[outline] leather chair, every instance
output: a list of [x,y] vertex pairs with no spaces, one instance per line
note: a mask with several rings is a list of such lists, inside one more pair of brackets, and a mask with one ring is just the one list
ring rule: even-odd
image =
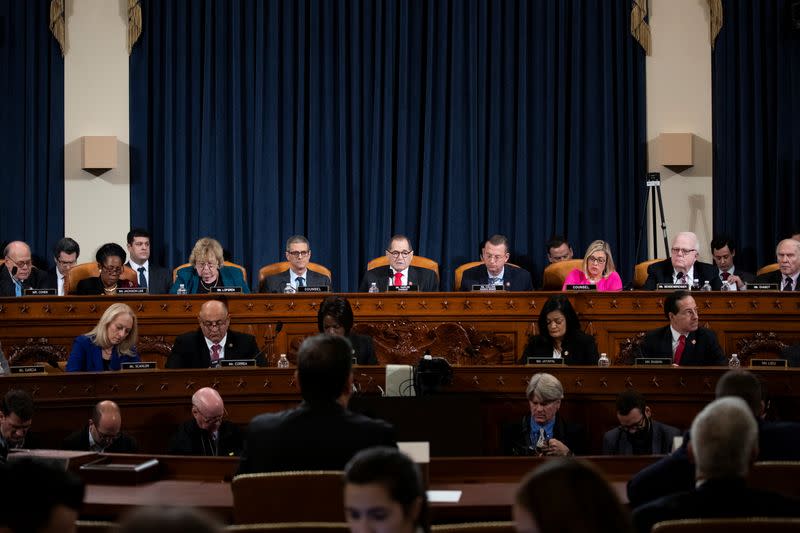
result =
[[[453,291],[458,291],[460,287],[464,272],[469,269],[478,266],[482,264],[480,260],[463,264],[459,266],[455,269],[454,276],[455,285],[453,287]],[[518,265],[511,263],[505,263],[511,266],[518,266]]]
[[513,522],[499,521],[494,522],[479,522],[469,523],[449,524],[433,525],[431,529],[435,533],[513,533],[515,530]]
[[[229,267],[234,267],[240,269],[242,273],[244,281],[247,282],[247,272],[245,268],[240,265],[228,261],[224,261],[223,265]],[[173,269],[173,284],[177,278],[177,272],[183,268],[191,267],[191,263],[185,263]]]
[[[432,270],[436,273],[437,278],[440,279],[439,269],[439,265],[436,261],[420,256],[414,255],[411,261],[411,265],[420,268]],[[385,256],[380,256],[370,261],[367,266],[367,270],[389,265],[388,257],[384,255]]]
[[[82,280],[92,277],[96,277],[100,275],[100,268],[96,262],[78,264],[70,270],[67,278],[68,284],[65,290],[65,294],[71,295],[76,293],[78,284]],[[129,267],[125,265],[119,278],[130,281],[138,285],[138,275]]]
[[[259,269],[259,274],[258,278],[259,284],[267,277],[286,271],[290,268],[290,264],[287,260],[282,262],[274,263],[264,266]],[[307,265],[307,269],[326,276],[332,280],[332,273],[328,268],[322,265],[310,262]]]
[[543,290],[555,290],[560,291],[567,276],[574,269],[581,269],[583,264],[583,259],[573,259],[549,264],[544,270],[543,275]]
[[652,533],[750,533],[754,531],[761,533],[788,533],[800,530],[800,518],[771,518],[750,517],[744,518],[702,519],[688,519],[672,520],[656,523],[652,529]]
[[346,533],[350,531],[348,524],[341,522],[298,522],[296,523],[268,523],[232,525],[226,527],[225,532],[235,532],[244,531],[248,532],[283,533],[315,533],[319,532]]
[[651,260],[644,261],[640,263],[635,266],[634,275],[634,283],[633,285],[635,289],[642,289],[647,279],[648,275],[647,270],[649,266],[655,263],[664,260],[656,258]]
[[756,276],[760,276],[761,275],[770,273],[779,270],[779,264],[777,263],[771,263],[773,264],[769,264],[762,267],[757,271]]

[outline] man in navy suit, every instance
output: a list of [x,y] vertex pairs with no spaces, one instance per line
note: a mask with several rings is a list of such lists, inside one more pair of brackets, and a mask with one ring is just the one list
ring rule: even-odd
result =
[[734,260],[736,253],[736,245],[733,239],[725,235],[717,235],[710,243],[714,262],[718,270],[717,274],[722,282],[727,288],[727,290],[745,290],[745,283],[754,283],[755,277],[752,273],[746,272],[736,268],[734,264]]
[[459,291],[470,291],[474,285],[502,285],[505,290],[518,291],[532,291],[533,287],[530,273],[524,269],[507,264],[510,255],[508,239],[502,235],[496,234],[486,241],[481,252],[481,259],[484,264],[466,270],[463,274]]
[[699,242],[696,234],[689,232],[681,232],[674,237],[670,251],[670,259],[665,260],[654,263],[648,267],[648,277],[643,288],[645,290],[656,290],[658,283],[671,283],[692,285],[696,279],[701,287],[707,280],[713,290],[721,290],[722,283],[716,269],[713,265],[697,261]]
[[419,291],[428,292],[435,292],[439,290],[439,280],[435,272],[429,269],[410,266],[414,253],[409,240],[405,235],[396,234],[390,240],[386,250],[389,266],[375,268],[367,271],[361,283],[359,291],[367,293],[373,282],[380,291],[386,291],[389,286],[408,287],[417,286]]
[[290,265],[286,271],[264,278],[259,287],[259,293],[279,293],[283,292],[288,283],[295,289],[302,286],[319,287],[327,287],[330,291],[331,283],[330,278],[322,274],[309,270],[307,266],[311,258],[310,244],[307,238],[301,235],[292,235],[287,241],[286,245],[285,256]]
[[800,291],[800,241],[793,239],[783,239],[778,245],[776,249],[776,257],[780,269],[760,276],[755,281],[762,283],[773,283],[778,284],[780,291]]
[[137,273],[138,286],[147,288],[149,294],[168,294],[172,284],[172,275],[168,269],[154,265],[150,262],[151,248],[151,239],[150,234],[147,230],[140,228],[135,228],[128,232],[127,237],[129,261],[125,264]]
[[67,277],[72,268],[76,266],[80,251],[79,244],[74,240],[68,237],[64,237],[57,242],[53,248],[53,258],[55,262],[55,267],[47,272],[47,276],[44,288],[56,288],[58,296],[63,296],[65,293]]

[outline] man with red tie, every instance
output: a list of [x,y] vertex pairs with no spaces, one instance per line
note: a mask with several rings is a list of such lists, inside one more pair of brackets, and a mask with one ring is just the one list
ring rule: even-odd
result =
[[722,282],[722,290],[744,290],[746,287],[746,283],[753,283],[756,277],[751,273],[740,270],[734,264],[734,259],[736,255],[736,245],[733,239],[725,235],[718,235],[713,238],[710,244],[713,259],[718,271],[718,275]]
[[417,290],[425,292],[435,292],[439,290],[439,279],[433,270],[411,266],[414,252],[409,240],[405,235],[393,235],[386,249],[389,266],[378,267],[367,271],[360,286],[360,292],[367,292],[373,282],[380,292],[386,291],[388,286],[405,287],[417,287]]
[[713,331],[699,327],[699,318],[697,306],[689,291],[679,290],[667,296],[664,302],[664,312],[670,323],[668,326],[649,331],[637,351],[637,357],[672,357],[674,366],[717,366],[726,364],[726,359]]

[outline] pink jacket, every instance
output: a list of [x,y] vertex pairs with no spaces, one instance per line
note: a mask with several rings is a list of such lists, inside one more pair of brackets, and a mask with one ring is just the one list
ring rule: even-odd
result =
[[[608,276],[600,280],[597,284],[597,291],[621,291],[623,285],[620,277],[617,272],[611,272]],[[590,283],[585,274],[581,269],[573,269],[567,276],[562,287],[562,291],[566,291],[567,285],[590,284]]]

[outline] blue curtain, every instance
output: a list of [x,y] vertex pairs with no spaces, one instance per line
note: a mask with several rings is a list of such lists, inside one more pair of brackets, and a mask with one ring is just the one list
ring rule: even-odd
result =
[[790,0],[755,2],[748,0],[723,1],[724,25],[718,37],[712,58],[713,108],[713,208],[714,228],[738,237],[749,269],[775,262],[775,244],[799,224],[798,203],[800,196],[800,30],[791,29]]
[[42,261],[49,257],[49,248],[64,234],[64,76],[63,59],[58,45],[49,30],[49,0],[0,0],[0,163],[0,188],[3,192],[4,199],[0,213],[0,241],[23,240],[31,244],[32,252]]
[[390,234],[407,233],[417,254],[440,261],[443,288],[450,288],[454,267],[477,258],[479,242],[493,233],[505,233],[513,242],[512,259],[539,274],[545,263],[545,242],[552,233],[567,233],[578,256],[590,241],[601,237],[611,243],[625,278],[630,278],[646,164],[644,54],[629,33],[630,0],[578,0],[501,2],[489,0],[367,0],[195,1],[143,1],[143,34],[131,57],[131,223],[151,228],[160,260],[172,266],[184,262],[196,238],[214,235],[253,275],[261,265],[282,260],[285,238],[296,232],[309,236],[314,260],[333,269],[336,290],[355,290],[368,260],[382,254]]

